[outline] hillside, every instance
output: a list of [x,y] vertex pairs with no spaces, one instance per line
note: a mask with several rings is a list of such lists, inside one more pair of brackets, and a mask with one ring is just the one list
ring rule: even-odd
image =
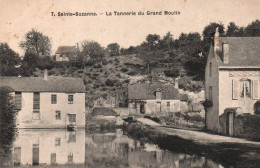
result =
[[[115,56],[111,57],[106,61],[102,61],[102,62],[80,68],[78,68],[68,63],[59,63],[48,71],[50,76],[57,76],[78,77],[83,78],[86,89],[86,105],[91,107],[96,99],[100,97],[106,98],[108,92],[126,92],[128,84],[143,83],[153,83],[174,84],[175,79],[172,77],[166,77],[164,73],[165,70],[169,70],[168,65],[162,63],[157,65],[152,68],[151,72],[148,72],[144,63],[137,55],[133,54],[131,55],[127,55]],[[179,80],[179,87],[185,89],[185,90],[189,89],[199,91],[202,87],[202,82],[191,81],[191,77],[186,76],[182,76]],[[43,76],[43,70],[37,69],[33,76]]]

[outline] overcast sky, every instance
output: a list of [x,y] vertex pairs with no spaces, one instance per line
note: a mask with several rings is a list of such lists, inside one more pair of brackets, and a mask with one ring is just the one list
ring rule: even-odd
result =
[[[18,45],[23,38],[26,32],[34,28],[52,38],[52,52],[53,54],[59,45],[75,45],[86,39],[96,41],[105,47],[110,43],[115,42],[119,43],[123,47],[135,46],[144,41],[147,34],[158,34],[162,36],[169,31],[177,38],[181,32],[187,33],[192,32],[197,32],[202,33],[204,27],[211,22],[221,22],[227,27],[228,23],[233,21],[239,26],[246,26],[251,22],[260,18],[260,0],[130,0],[52,0],[20,0],[0,0],[0,42],[7,42],[13,50],[21,54],[22,52]],[[105,13],[115,11],[123,12],[156,11],[180,11],[181,15],[165,16],[106,16]],[[85,17],[65,17],[51,16],[51,12],[57,13],[58,12],[96,12],[99,16]],[[103,16],[98,14],[103,12]]]

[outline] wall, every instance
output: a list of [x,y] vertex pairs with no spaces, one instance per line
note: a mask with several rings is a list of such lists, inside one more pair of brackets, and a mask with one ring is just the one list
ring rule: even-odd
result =
[[[157,108],[157,102],[161,102],[161,113],[173,112],[177,112],[180,111],[180,107],[181,105],[180,100],[145,100],[146,103],[144,105],[145,114],[156,114],[160,113]],[[140,103],[137,103],[136,109],[135,107],[135,103],[129,103],[129,110],[130,114],[140,114]],[[167,107],[167,102],[170,102],[170,108]]]
[[246,98],[240,98],[239,96],[238,100],[233,100],[232,93],[233,89],[232,88],[232,80],[239,80],[244,78],[252,80],[258,80],[258,95],[260,95],[260,85],[259,87],[260,79],[260,70],[256,71],[257,70],[239,70],[232,69],[228,70],[220,70],[219,75],[220,75],[220,79],[219,83],[221,84],[220,88],[219,101],[220,101],[219,106],[219,111],[220,115],[223,114],[225,109],[229,107],[241,107],[243,111],[243,113],[249,113],[253,114],[254,112],[253,108],[254,104],[257,100],[258,99]]
[[[207,108],[205,112],[206,122],[206,128],[212,131],[218,132],[219,128],[219,107],[218,109],[219,103],[219,81],[218,77],[219,73],[218,71],[219,61],[218,55],[215,55],[214,53],[213,46],[211,46],[209,53],[207,62],[205,70],[205,99],[208,100],[210,99],[209,94],[209,87],[212,86],[212,98],[213,106]],[[211,77],[210,75],[210,63],[212,63],[212,68]]]
[[[40,120],[33,120],[32,118],[33,106],[33,93],[31,92],[22,92],[22,109],[18,114],[17,119],[18,127],[21,128],[65,128],[68,123],[68,118],[67,114],[76,114],[76,123],[78,127],[85,127],[85,93],[77,93],[73,94],[74,96],[74,103],[72,104],[68,104],[68,94],[63,93],[59,93],[45,92],[40,93]],[[56,93],[57,97],[57,104],[51,104],[51,95]],[[62,111],[61,112],[61,120],[56,120],[56,110]]]

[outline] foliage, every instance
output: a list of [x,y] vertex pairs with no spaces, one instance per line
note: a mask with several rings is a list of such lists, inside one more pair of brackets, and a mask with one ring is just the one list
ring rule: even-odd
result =
[[0,144],[1,149],[0,151],[4,151],[4,153],[2,154],[9,152],[10,148],[7,147],[10,147],[15,137],[16,133],[16,124],[15,119],[16,121],[17,110],[15,110],[15,107],[13,99],[10,95],[10,89],[6,87],[1,87],[0,90],[0,138]]
[[98,60],[103,60],[101,59],[105,56],[105,52],[104,50],[98,42],[93,41],[89,41],[85,40],[87,41],[83,41],[81,45],[82,46],[82,50],[81,54],[84,55],[89,55],[92,59],[97,61]]
[[30,51],[36,53],[39,57],[39,55],[48,56],[50,55],[51,51],[51,42],[50,38],[42,33],[37,31],[36,29],[32,29],[32,30],[26,33],[24,40],[20,42],[20,47],[25,51]]
[[175,67],[175,68],[170,69],[172,70],[165,70],[164,73],[167,77],[178,77],[180,74],[180,70],[179,69]]
[[117,56],[121,53],[119,52],[120,50],[120,45],[117,43],[112,43],[107,46],[108,53],[109,51],[110,56]]
[[20,59],[19,55],[10,48],[7,43],[0,43],[0,75],[3,76],[16,76],[18,75],[18,71],[16,67],[15,66],[19,65],[21,63],[21,59]]
[[110,86],[110,87],[114,86],[115,82],[114,80],[107,79],[105,82],[106,86]]
[[254,105],[254,114],[260,115],[260,100],[258,100]]

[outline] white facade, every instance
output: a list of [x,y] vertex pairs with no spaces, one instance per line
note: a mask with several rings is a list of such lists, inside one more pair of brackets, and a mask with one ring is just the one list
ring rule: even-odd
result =
[[[40,102],[39,115],[34,113],[35,109],[33,109],[33,98],[34,92],[21,92],[22,98],[21,104],[22,104],[21,110],[18,113],[17,119],[17,123],[19,128],[66,128],[70,123],[69,116],[73,114],[76,115],[76,121],[74,124],[78,127],[85,127],[85,93],[69,93],[47,92],[40,92]],[[68,96],[73,94],[73,103],[68,103]],[[56,95],[56,104],[52,103],[52,95]]]

